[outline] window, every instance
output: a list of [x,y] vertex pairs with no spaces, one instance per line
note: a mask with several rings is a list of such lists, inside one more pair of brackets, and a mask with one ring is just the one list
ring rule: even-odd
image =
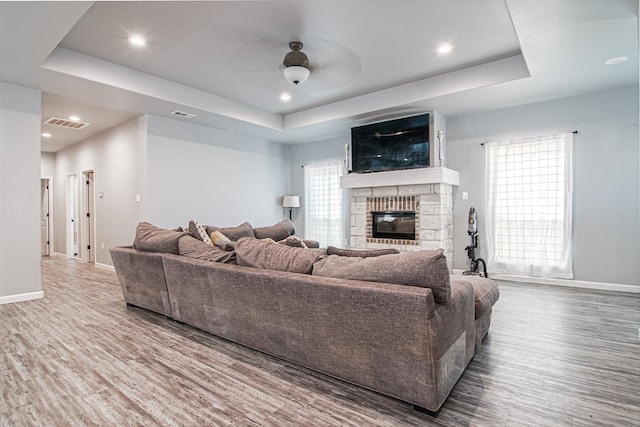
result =
[[571,238],[572,220],[572,152],[573,135],[568,133],[543,137],[487,143],[486,147],[488,266],[490,272],[569,279],[573,278]]
[[340,178],[343,169],[342,162],[306,165],[304,169],[305,189],[305,238],[319,241],[322,246],[343,246],[343,231],[342,192],[340,186]]

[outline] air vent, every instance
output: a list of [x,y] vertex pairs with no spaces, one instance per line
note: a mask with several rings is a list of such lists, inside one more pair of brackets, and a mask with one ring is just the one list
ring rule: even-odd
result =
[[178,116],[179,117],[191,119],[197,117],[195,114],[192,114],[176,110],[170,113],[172,115]]
[[71,120],[54,117],[51,117],[44,122],[44,124],[78,130],[82,129],[91,124],[89,123],[77,121],[71,121]]

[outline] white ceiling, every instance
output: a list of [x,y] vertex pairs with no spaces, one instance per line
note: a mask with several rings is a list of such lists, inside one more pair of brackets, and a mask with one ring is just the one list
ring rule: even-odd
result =
[[[638,83],[638,0],[346,0],[336,1],[88,2],[0,2],[0,81],[43,89],[43,119],[77,114],[91,125],[80,131],[44,127],[54,136],[43,141],[43,150],[52,152],[141,114],[167,115],[175,110],[198,114],[195,119],[179,119],[285,143],[316,141],[347,134],[352,124],[434,109],[448,117]],[[290,41],[301,40],[313,69],[308,81],[296,87],[283,79],[280,67]],[[142,34],[149,42],[144,48],[136,48],[126,41],[131,34]],[[631,57],[624,65],[606,66],[604,60],[622,55]],[[441,56],[436,51],[440,43],[452,43],[453,51]],[[287,104],[278,99],[284,90],[293,97]]]

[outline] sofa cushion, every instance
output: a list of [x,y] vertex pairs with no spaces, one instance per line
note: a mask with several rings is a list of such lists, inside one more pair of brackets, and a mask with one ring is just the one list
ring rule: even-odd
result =
[[282,244],[292,247],[307,248],[306,244],[303,240],[296,236],[288,236],[288,237],[284,239],[277,242],[277,243]]
[[219,231],[230,240],[235,242],[239,240],[243,237],[250,237],[254,238],[255,236],[253,228],[250,223],[245,222],[235,227],[224,227],[206,226],[207,235],[211,235],[214,231]]
[[355,250],[338,248],[331,246],[327,246],[327,255],[335,255],[351,257],[359,257],[363,258],[370,257],[376,257],[382,255],[394,254],[398,254],[400,252],[398,250],[390,248],[388,249],[377,249],[359,250]]
[[364,258],[358,257],[346,257],[335,255],[330,255],[320,260],[314,264],[312,274],[320,276],[407,285],[431,288],[435,302],[443,304],[449,302],[451,298],[450,278],[446,258],[442,249],[437,250],[406,252]]
[[490,279],[479,276],[467,275],[456,275],[451,278],[452,281],[470,283],[474,291],[475,309],[475,318],[478,319],[491,310],[493,306],[499,298],[499,287],[497,283]]
[[250,238],[241,238],[236,245],[236,252],[238,265],[275,270],[307,274],[311,274],[315,262],[326,253],[323,249],[310,249],[291,247],[286,245],[271,243],[267,241]]
[[276,241],[280,241],[286,239],[286,238],[295,234],[295,230],[294,225],[288,218],[271,226],[265,227],[259,227],[254,229],[255,237],[259,239],[270,238]]
[[134,248],[139,250],[178,254],[179,253],[178,244],[178,239],[187,233],[170,230],[160,228],[146,222],[142,222],[137,225],[136,234],[133,245]]
[[226,251],[215,246],[210,245],[189,235],[184,235],[178,240],[179,254],[180,255],[192,258],[217,262],[235,264],[235,253],[233,252]]

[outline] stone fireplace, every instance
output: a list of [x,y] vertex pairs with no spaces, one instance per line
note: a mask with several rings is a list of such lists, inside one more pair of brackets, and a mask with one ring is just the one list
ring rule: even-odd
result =
[[[458,172],[445,168],[429,168],[423,169],[384,172],[367,174],[352,174],[342,177],[341,187],[351,189],[351,224],[349,240],[350,247],[356,249],[394,248],[401,251],[443,248],[451,271],[453,263],[453,188],[458,185]],[[388,216],[382,216],[383,228],[390,232],[382,237],[378,235],[374,236],[374,213],[384,213]],[[414,239],[406,238],[406,231],[411,228],[411,223],[401,219],[410,217],[407,213],[415,213],[414,228]]]

